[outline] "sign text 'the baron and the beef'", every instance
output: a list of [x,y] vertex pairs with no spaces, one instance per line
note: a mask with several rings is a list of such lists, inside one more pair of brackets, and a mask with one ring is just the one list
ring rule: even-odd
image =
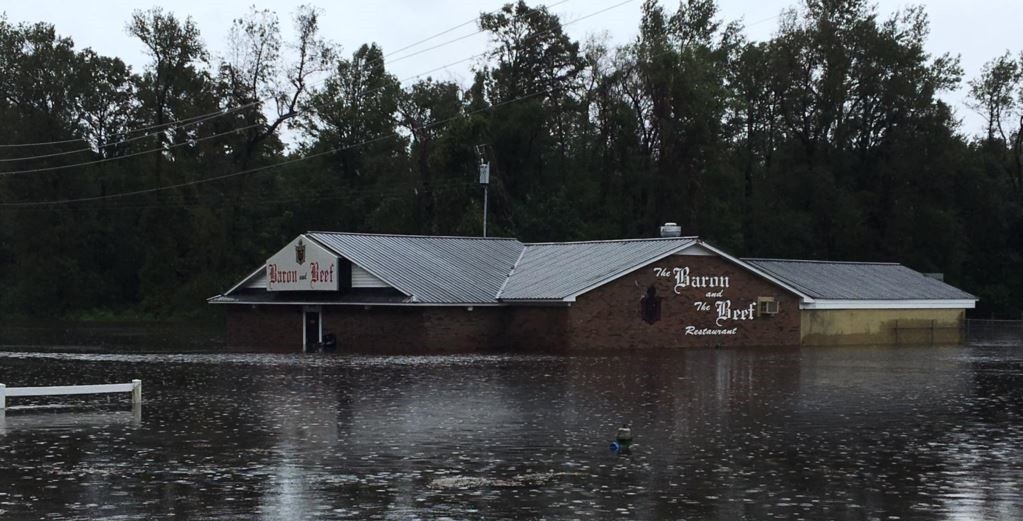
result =
[[684,331],[686,335],[733,335],[738,333],[738,326],[735,322],[753,320],[756,315],[756,302],[745,305],[734,305],[731,299],[726,298],[724,294],[726,289],[730,288],[730,280],[728,276],[710,275],[696,275],[692,273],[689,267],[678,267],[671,269],[657,267],[653,269],[658,278],[673,278],[675,282],[673,290],[676,295],[681,295],[683,290],[691,288],[706,290],[702,298],[692,302],[696,312],[711,313],[714,317],[716,328],[703,328],[692,325],[686,325]]

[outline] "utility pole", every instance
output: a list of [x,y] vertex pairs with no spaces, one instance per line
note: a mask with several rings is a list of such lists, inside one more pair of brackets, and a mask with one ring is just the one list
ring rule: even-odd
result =
[[476,151],[479,157],[479,182],[483,188],[483,238],[487,237],[487,224],[488,202],[488,189],[490,173],[490,165],[486,158],[485,149],[486,145],[476,145]]

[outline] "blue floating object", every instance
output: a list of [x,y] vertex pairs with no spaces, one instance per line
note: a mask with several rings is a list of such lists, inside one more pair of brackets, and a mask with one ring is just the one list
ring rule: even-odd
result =
[[612,441],[610,445],[610,450],[614,452],[620,452],[622,447],[621,446],[618,441]]

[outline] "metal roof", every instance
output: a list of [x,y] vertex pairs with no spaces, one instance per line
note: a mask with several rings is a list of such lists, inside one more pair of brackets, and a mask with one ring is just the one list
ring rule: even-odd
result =
[[495,297],[523,249],[523,244],[515,239],[367,234],[328,232],[310,232],[305,235],[371,273],[396,289],[410,296],[413,302],[465,304],[496,302]]
[[685,248],[697,242],[695,238],[682,238],[650,239],[527,244],[506,283],[497,296],[500,301],[566,300],[586,291]]
[[976,297],[945,283],[896,263],[847,262],[748,258],[742,260],[800,289],[813,298],[818,299],[869,300],[971,300]]
[[[692,237],[523,244],[516,239],[494,238],[395,235],[330,232],[309,232],[304,236],[363,268],[398,291],[383,302],[415,304],[492,304],[522,302],[572,302],[577,296],[698,243],[709,250],[783,286],[810,301],[817,299],[837,301],[930,300],[934,301],[977,300],[974,296],[945,283],[895,263],[840,262],[773,259],[736,259]],[[217,303],[254,302],[250,283],[262,275],[261,268],[227,292],[209,300]]]

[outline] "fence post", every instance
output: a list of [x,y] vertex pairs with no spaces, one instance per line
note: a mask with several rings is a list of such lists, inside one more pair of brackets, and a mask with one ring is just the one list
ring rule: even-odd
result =
[[133,386],[132,393],[132,404],[141,404],[142,400],[142,381],[138,379],[133,379],[132,382]]
[[0,411],[4,411],[6,407],[5,405],[6,401],[6,388],[5,384],[0,383]]

